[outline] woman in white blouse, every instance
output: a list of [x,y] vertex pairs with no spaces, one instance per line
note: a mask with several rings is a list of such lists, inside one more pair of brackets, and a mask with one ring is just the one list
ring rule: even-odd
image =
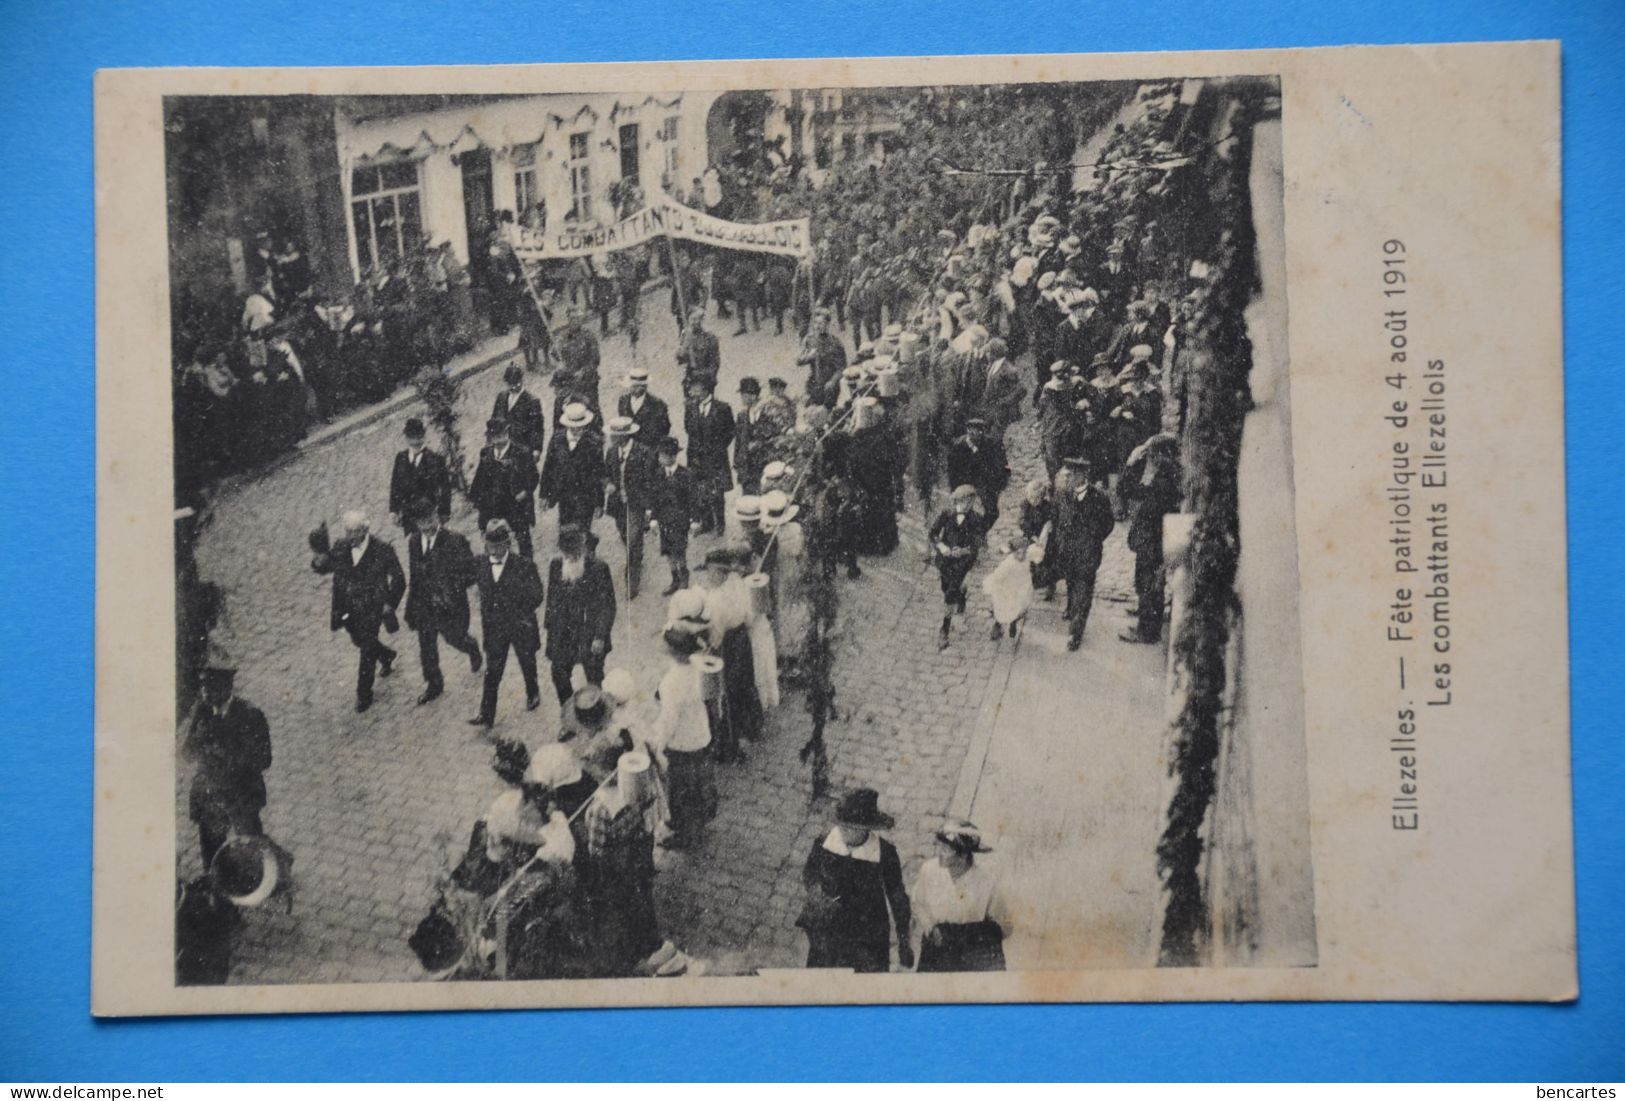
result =
[[917,971],[926,972],[1005,970],[1003,943],[1013,929],[1008,906],[995,871],[975,859],[989,851],[978,828],[968,821],[952,820],[936,833],[936,855],[921,867],[911,892],[912,917],[922,936]]
[[716,797],[710,752],[712,733],[699,669],[689,661],[702,645],[696,636],[678,628],[670,628],[664,637],[671,662],[657,689],[660,708],[649,743],[659,756],[666,781],[670,836],[661,840],[663,847],[679,848],[691,844],[716,811]]

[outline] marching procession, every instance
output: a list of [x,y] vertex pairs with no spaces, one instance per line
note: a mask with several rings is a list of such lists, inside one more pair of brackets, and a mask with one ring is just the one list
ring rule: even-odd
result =
[[[967,818],[943,814],[929,859],[906,875],[878,784],[830,790],[825,727],[851,702],[835,698],[836,644],[860,613],[843,598],[869,565],[919,555],[900,535],[899,517],[918,515],[942,599],[932,620],[939,653],[978,632],[1016,651],[1035,605],[1063,608],[1068,653],[1087,639],[1105,544],[1120,529],[1133,556],[1134,609],[1110,645],[1155,646],[1165,639],[1164,517],[1183,509],[1197,356],[1189,350],[1209,295],[1208,229],[1185,221],[1196,176],[1176,85],[1151,86],[1085,149],[1055,101],[991,88],[920,89],[909,103],[909,135],[878,162],[843,164],[816,188],[798,164],[717,166],[733,221],[810,216],[812,242],[800,256],[665,241],[636,254],[643,275],[667,278],[680,335],[673,360],[602,377],[601,341],[612,339],[607,304],[596,327],[572,298],[575,267],[527,260],[494,234],[491,269],[509,271],[522,353],[502,367],[503,389],[472,428],[483,444],[468,463],[418,415],[376,463],[389,516],[354,507],[310,534],[313,570],[332,581],[328,628],[353,644],[355,712],[401,703],[378,694],[379,679],[409,674],[398,631],[416,634],[417,708],[451,708],[488,744],[500,795],[459,829],[467,842],[408,942],[425,976],[446,979],[670,976],[703,970],[660,920],[657,877],[682,874],[719,811],[719,778],[781,732],[792,703],[812,717],[812,736],[799,751],[814,798],[832,798],[828,829],[806,854],[798,926],[808,967],[953,971],[1003,968],[1013,912],[986,834]],[[182,744],[204,873],[183,886],[176,927],[181,982],[226,982],[238,909],[287,892],[298,858],[268,838],[262,820],[277,717],[235,696],[230,660],[207,661]],[[297,373],[278,303],[302,294],[291,285],[258,298],[244,341],[250,389]],[[748,365],[730,393],[718,393],[733,348],[722,320],[785,329],[779,361]],[[637,342],[642,277],[611,278],[628,257],[599,252],[589,266],[621,311],[614,334]],[[660,669],[632,663],[616,650],[631,608],[658,604]],[[1015,471],[1009,456],[1017,432],[1035,439],[1039,468]],[[510,655],[523,684],[523,707],[502,708]],[[413,362],[441,362],[447,338],[421,336]],[[443,643],[480,683],[465,688],[443,668]],[[618,570],[598,553],[604,539],[618,543]],[[443,314],[459,310],[453,271]]]

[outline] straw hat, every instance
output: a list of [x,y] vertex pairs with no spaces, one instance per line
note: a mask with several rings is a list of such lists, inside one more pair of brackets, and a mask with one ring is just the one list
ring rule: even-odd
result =
[[569,745],[555,742],[541,746],[533,752],[531,762],[526,771],[524,779],[527,784],[541,785],[554,790],[581,781],[582,770],[573,750]]
[[567,428],[584,428],[592,422],[592,413],[584,403],[573,402],[567,404],[561,417],[560,423]]

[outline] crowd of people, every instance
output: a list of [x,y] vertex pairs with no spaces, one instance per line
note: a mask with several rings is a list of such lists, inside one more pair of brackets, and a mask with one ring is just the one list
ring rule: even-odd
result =
[[[1106,143],[1088,187],[1074,187],[1073,147],[1051,101],[968,88],[920,97],[908,146],[884,164],[837,173],[812,197],[801,182],[776,178],[754,196],[759,217],[808,201],[820,231],[812,258],[784,270],[808,306],[798,319],[801,397],[783,377],[741,379],[737,407],[716,394],[723,347],[707,318],[732,308],[741,324],[755,317],[735,263],[725,279],[696,260],[679,262],[681,425],[639,367],[611,410],[599,406],[599,345],[577,310],[546,352],[558,362],[551,426],[523,368],[509,367],[467,495],[477,515],[482,550],[447,527],[453,485],[415,418],[391,470],[390,510],[406,537],[406,565],[361,512],[347,514],[339,538],[313,532],[314,568],[333,577],[331,624],[357,646],[356,709],[372,707],[375,676],[389,676],[398,654],[381,639],[401,611],[418,644],[425,707],[445,694],[438,641],[464,654],[484,682],[473,724],[494,741],[493,767],[506,789],[473,827],[469,844],[411,945],[435,976],[528,977],[680,974],[690,962],[661,931],[653,902],[654,850],[693,848],[718,810],[717,775],[773,730],[772,713],[799,692],[813,722],[802,756],[820,783],[827,760],[822,734],[836,707],[832,670],[841,578],[861,577],[860,560],[898,551],[898,518],[915,499],[924,513],[943,598],[940,648],[968,612],[970,576],[992,542],[997,564],[985,576],[992,636],[1019,638],[1028,607],[1065,589],[1070,650],[1082,646],[1106,538],[1125,521],[1139,606],[1124,641],[1155,644],[1163,631],[1162,516],[1181,507],[1181,438],[1187,415],[1183,321],[1203,293],[1200,246],[1177,216],[1190,160],[1177,154],[1181,118],[1171,89],[1153,89],[1144,109]],[[907,890],[877,791],[848,791],[805,865],[808,965],[887,970],[894,941],[899,966],[951,970],[999,967],[1011,922],[974,823],[944,822],[937,853]],[[665,561],[664,668],[657,678],[614,667],[617,602],[640,597],[647,533]],[[537,656],[547,658],[559,720],[497,735],[499,691],[510,651],[521,670],[527,713],[543,708]],[[1018,425],[1037,434],[1046,474],[1020,487],[1018,514],[998,527],[1011,475],[1004,439]],[[558,546],[543,570],[532,535],[541,512],[557,508]],[[605,513],[627,552],[619,575],[596,552]],[[1033,170],[1007,174],[971,168],[1019,159]],[[479,603],[481,638],[470,635],[472,589]]]

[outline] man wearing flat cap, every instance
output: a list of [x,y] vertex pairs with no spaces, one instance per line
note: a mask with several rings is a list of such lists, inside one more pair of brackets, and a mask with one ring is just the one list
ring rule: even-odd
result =
[[600,413],[599,396],[601,355],[598,340],[583,323],[580,307],[572,305],[567,310],[567,323],[560,335],[558,347],[560,366],[552,381],[555,392],[555,425],[559,424],[566,406],[573,400],[586,405],[596,416]]
[[667,596],[689,585],[688,543],[691,532],[698,525],[695,521],[697,502],[692,475],[678,460],[681,448],[677,440],[666,436],[655,448],[658,461],[650,498],[651,519],[658,528],[660,553],[667,561],[670,572],[670,583],[662,594]]
[[605,483],[605,510],[611,517],[626,549],[626,572],[627,600],[635,600],[639,592],[643,559],[643,546],[657,473],[657,460],[651,448],[641,441],[639,425],[628,417],[612,417],[607,426],[609,440],[604,453]]
[[495,720],[498,693],[510,648],[520,666],[527,697],[526,710],[534,710],[541,704],[536,658],[541,643],[536,614],[544,599],[544,590],[537,568],[531,558],[513,553],[510,527],[506,521],[494,518],[485,529],[485,552],[476,568],[486,666],[480,710],[469,724],[490,730]]
[[796,362],[808,368],[806,392],[811,400],[827,406],[832,403],[832,386],[847,366],[847,355],[841,340],[831,329],[832,314],[828,306],[821,306],[815,311],[812,330],[803,342]]
[[1104,473],[1092,470],[1089,460],[1081,456],[1069,456],[1064,461],[1066,476],[1061,479],[1057,496],[1055,524],[1049,555],[1056,574],[1066,582],[1067,596],[1066,615],[1069,625],[1068,651],[1079,650],[1092,606],[1096,577],[1102,559],[1104,543],[1115,525],[1111,502],[1103,487]]
[[445,457],[425,446],[426,432],[424,422],[415,416],[406,421],[404,435],[407,446],[395,456],[390,478],[389,511],[408,535],[416,529],[410,511],[420,501],[429,501],[443,523],[450,516],[451,482]]
[[720,372],[720,348],[717,336],[705,328],[705,309],[701,306],[696,306],[689,310],[689,320],[676,353],[677,362],[683,366],[685,386],[690,380],[704,380],[714,387]]
[[235,668],[213,661],[200,674],[201,693],[191,715],[180,751],[195,767],[189,794],[189,817],[198,827],[202,861],[206,869],[230,835],[258,836],[263,833],[260,814],[267,800],[263,774],[273,763],[268,721],[262,711],[234,694]]
[[1010,472],[1004,446],[1000,439],[991,434],[987,419],[977,416],[966,421],[966,433],[949,447],[946,463],[948,482],[955,487],[969,485],[977,490],[988,530],[992,528],[999,516],[999,495],[1009,483]]
[[539,398],[525,389],[525,371],[519,364],[510,364],[504,371],[505,388],[494,400],[491,418],[501,420],[506,424],[511,440],[535,458],[540,455],[545,436],[545,419]]
[[650,373],[647,368],[639,366],[632,369],[627,376],[628,390],[618,398],[616,411],[619,416],[629,418],[638,425],[637,438],[647,446],[651,446],[671,433],[671,422],[669,408],[665,402],[649,392]]
[[761,385],[755,377],[745,376],[739,383],[740,407],[735,420],[735,435],[733,449],[733,460],[739,486],[744,494],[758,493],[761,469],[768,460],[771,445],[780,433],[782,427],[761,399]]
[[531,530],[535,521],[535,492],[538,483],[535,457],[524,447],[511,440],[507,423],[498,417],[487,421],[487,445],[482,449],[469,491],[469,497],[476,510],[481,530],[487,530],[492,520],[503,519],[516,541],[518,553],[527,558],[532,556]]

